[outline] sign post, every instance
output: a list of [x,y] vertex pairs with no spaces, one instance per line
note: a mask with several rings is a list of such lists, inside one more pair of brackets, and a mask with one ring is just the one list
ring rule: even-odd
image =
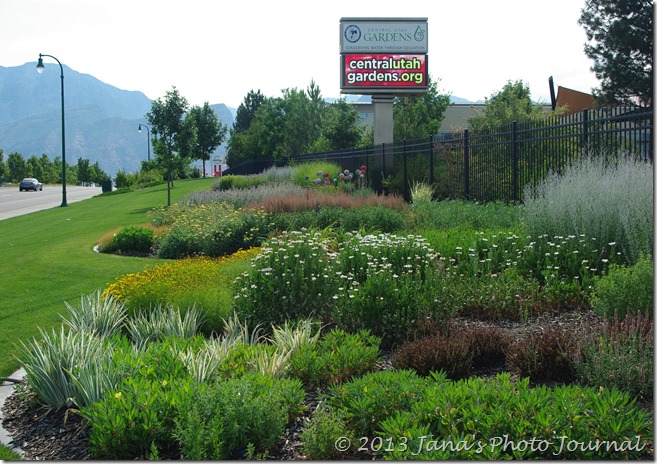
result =
[[[395,95],[422,95],[428,91],[428,29],[427,18],[347,18],[340,19],[340,45],[341,93],[348,94],[370,95],[374,109],[374,145],[393,145],[393,106]],[[393,155],[384,154],[374,167],[375,177],[380,169],[384,175],[385,166],[392,166]]]

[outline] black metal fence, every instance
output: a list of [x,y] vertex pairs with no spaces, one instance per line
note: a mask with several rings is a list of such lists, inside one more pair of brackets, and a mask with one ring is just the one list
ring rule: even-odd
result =
[[[366,166],[367,181],[376,191],[401,193],[409,201],[412,185],[421,182],[432,184],[437,199],[458,198],[480,201],[522,201],[522,192],[527,185],[536,185],[551,172],[560,173],[586,152],[603,156],[620,153],[630,153],[648,162],[653,162],[653,112],[651,107],[631,106],[614,106],[598,108],[536,122],[514,123],[507,127],[473,133],[467,130],[436,134],[426,138],[389,145],[384,144],[362,149],[350,149],[305,155],[295,158],[299,162],[313,160],[328,160],[354,172],[361,166]],[[243,174],[257,173],[275,164],[271,158],[242,163],[230,169],[230,173]]]

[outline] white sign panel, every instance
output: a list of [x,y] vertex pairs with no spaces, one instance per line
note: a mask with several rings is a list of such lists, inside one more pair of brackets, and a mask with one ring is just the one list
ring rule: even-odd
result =
[[428,31],[427,18],[342,18],[340,22],[340,53],[388,53],[411,54],[428,54]]

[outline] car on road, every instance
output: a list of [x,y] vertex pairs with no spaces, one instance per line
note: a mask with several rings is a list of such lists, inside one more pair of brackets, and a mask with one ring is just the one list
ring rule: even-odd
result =
[[38,190],[43,191],[43,184],[39,182],[36,178],[24,178],[19,185],[19,191],[23,191],[32,190],[36,191]]

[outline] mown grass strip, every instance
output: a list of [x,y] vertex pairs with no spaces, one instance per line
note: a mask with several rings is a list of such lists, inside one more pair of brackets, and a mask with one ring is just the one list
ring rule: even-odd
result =
[[[7,376],[18,368],[16,343],[39,335],[38,326],[48,330],[61,324],[61,315],[66,311],[65,302],[76,303],[81,297],[107,285],[123,274],[140,271],[161,261],[94,253],[93,248],[103,233],[118,227],[147,222],[146,212],[154,207],[166,204],[166,184],[119,195],[98,196],[84,201],[72,203],[64,208],[54,208],[0,221],[0,256],[3,266],[0,286],[0,376]],[[171,192],[173,203],[191,191],[210,189],[214,179],[177,180]]]

